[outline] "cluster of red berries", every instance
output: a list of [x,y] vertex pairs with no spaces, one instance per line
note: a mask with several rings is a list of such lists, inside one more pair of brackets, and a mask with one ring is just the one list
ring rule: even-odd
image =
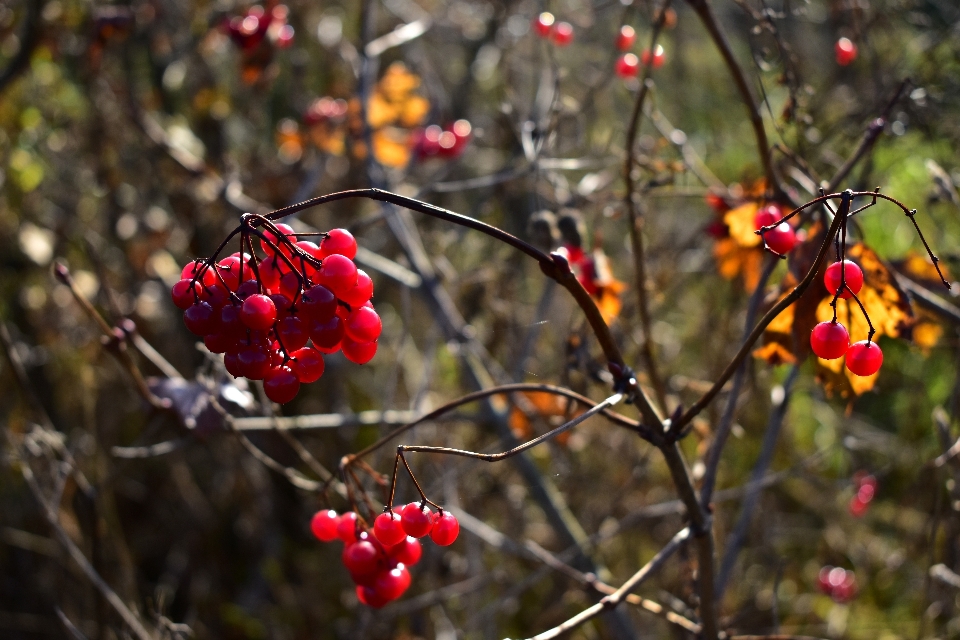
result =
[[472,134],[472,127],[469,121],[461,119],[456,121],[445,129],[437,125],[431,125],[416,133],[414,139],[414,146],[417,157],[422,158],[437,157],[449,159],[458,157],[462,154],[469,142]]
[[304,124],[309,127],[318,124],[332,121],[335,125],[344,122],[348,109],[348,103],[342,99],[336,99],[324,96],[313,101],[304,113],[302,119]]
[[819,590],[832,598],[835,602],[842,603],[850,602],[857,594],[856,576],[854,572],[840,567],[835,567],[827,565],[822,568],[818,574],[817,585]]
[[852,516],[859,518],[865,514],[869,504],[875,496],[877,487],[877,479],[873,476],[861,471],[854,476],[854,481],[857,487],[857,492],[851,499],[849,506],[849,511]]
[[399,509],[400,515],[391,509],[376,517],[372,533],[363,529],[356,513],[350,512],[339,515],[333,510],[321,510],[314,515],[311,522],[312,533],[321,541],[329,542],[339,538],[345,545],[341,558],[356,585],[356,594],[361,603],[378,609],[401,596],[411,584],[409,569],[421,559],[422,547],[418,539],[428,535],[439,546],[448,546],[455,541],[459,532],[459,523],[453,515],[444,511],[433,512],[424,504],[413,502]]
[[292,44],[294,36],[294,29],[288,22],[289,10],[286,5],[275,5],[268,13],[260,4],[250,7],[244,15],[235,16],[224,22],[224,27],[232,40],[244,51],[249,51],[256,48],[267,37],[271,43],[280,48],[286,48]]
[[547,12],[541,12],[533,21],[534,32],[541,38],[545,39],[550,38],[555,45],[562,47],[569,45],[573,41],[574,33],[573,26],[567,22],[556,22],[555,16],[551,13]]
[[[763,240],[768,249],[781,256],[787,254],[796,246],[798,239],[793,227],[786,221],[771,229],[762,233]],[[758,211],[753,222],[756,230],[774,225],[783,218],[782,209],[776,204],[769,204]]]
[[622,78],[629,78],[637,76],[641,64],[659,69],[665,61],[665,53],[662,45],[657,45],[653,51],[645,49],[640,57],[631,52],[636,40],[636,33],[633,27],[625,25],[620,28],[616,41],[616,48],[625,53],[617,58],[615,65],[615,73]]
[[858,50],[855,44],[849,39],[845,37],[841,37],[835,45],[835,55],[838,65],[842,66],[846,66],[852,63],[857,57]]
[[[812,329],[810,341],[813,352],[822,359],[831,360],[846,356],[845,363],[848,370],[859,376],[868,376],[877,372],[882,365],[883,355],[878,345],[870,339],[851,344],[849,334],[844,325],[835,319],[819,323]],[[843,299],[849,299],[861,290],[864,280],[862,271],[858,265],[848,260],[832,263],[827,269],[824,275],[824,284],[829,292]]]
[[383,323],[370,302],[374,282],[352,262],[358,248],[355,238],[345,229],[335,229],[325,234],[319,246],[309,241],[296,241],[296,234],[290,225],[274,224],[276,231],[265,230],[261,247],[266,257],[261,259],[246,253],[236,253],[218,262],[198,260],[186,264],[171,293],[175,305],[184,311],[185,326],[202,339],[211,352],[224,354],[225,368],[234,376],[263,381],[267,396],[276,403],[287,403],[297,395],[301,383],[315,382],[324,372],[323,355],[341,351],[348,360],[362,365],[374,357]]

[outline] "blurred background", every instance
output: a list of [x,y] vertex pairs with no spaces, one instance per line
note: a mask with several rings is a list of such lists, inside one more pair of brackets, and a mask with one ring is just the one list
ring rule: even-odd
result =
[[[168,293],[187,261],[211,255],[245,212],[264,212],[336,190],[378,186],[477,218],[544,248],[583,251],[577,267],[643,384],[669,414],[701,396],[737,351],[747,323],[795,283],[824,213],[805,218],[797,260],[773,262],[752,239],[752,216],[771,189],[739,87],[697,13],[684,1],[668,7],[638,0],[285,2],[7,0],[0,5],[0,318],[5,354],[0,363],[3,463],[0,467],[0,635],[7,637],[137,638],[103,588],[107,585],[152,636],[175,638],[523,638],[552,627],[597,601],[599,594],[529,551],[541,548],[617,587],[686,524],[660,453],[633,434],[596,418],[515,460],[495,463],[415,453],[408,458],[428,496],[462,514],[460,539],[448,548],[427,543],[406,596],[377,611],[359,604],[337,542],[321,543],[310,534],[310,518],[319,508],[350,509],[328,480],[340,461],[411,418],[479,388],[520,381],[562,385],[599,401],[610,393],[604,359],[573,300],[522,254],[477,232],[366,200],[341,200],[285,219],[299,231],[347,228],[356,235],[384,325],[376,358],[362,367],[330,355],[324,375],[281,409],[262,403],[258,385],[225,374],[221,359],[199,349]],[[885,363],[878,377],[857,380],[807,355],[807,333],[824,293],[771,328],[742,373],[696,421],[681,445],[698,483],[718,424],[730,427],[713,498],[722,626],[732,634],[798,634],[828,638],[960,638],[959,467],[950,452],[956,437],[959,302],[939,282],[912,224],[895,205],[881,203],[859,215],[850,231],[868,275]],[[882,191],[919,211],[915,218],[950,279],[959,266],[960,7],[948,0],[715,0],[711,5],[764,122],[785,211],[816,196],[819,186]],[[570,407],[544,395],[467,404],[445,420],[427,422],[366,459],[375,473],[390,474],[398,442],[497,452],[562,422]],[[625,605],[570,634],[576,638],[688,638],[692,633],[643,607]],[[695,548],[685,546],[638,593],[696,622]],[[642,324],[629,228],[632,214],[642,214],[649,326]],[[211,388],[244,429],[239,437],[203,399]],[[640,87],[646,96],[633,148],[625,146]],[[283,435],[265,415],[307,417]],[[150,406],[144,388],[174,401],[170,410]],[[544,38],[534,20],[545,10],[557,21]],[[386,496],[368,473],[363,484],[378,505]],[[401,477],[398,500],[414,499],[413,485]],[[57,262],[70,270],[73,287],[53,275]],[[617,41],[624,24],[635,29],[635,42]],[[623,174],[629,151],[632,198]],[[79,298],[106,319],[101,328]],[[651,377],[645,344],[658,367]]]

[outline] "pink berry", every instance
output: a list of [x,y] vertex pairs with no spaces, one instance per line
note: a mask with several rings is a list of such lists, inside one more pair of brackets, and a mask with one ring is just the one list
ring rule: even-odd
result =
[[248,328],[263,331],[272,327],[277,317],[277,312],[274,301],[268,296],[261,294],[249,295],[244,301],[240,311],[240,319]]
[[402,509],[401,516],[401,524],[406,534],[415,538],[421,538],[429,534],[433,526],[433,518],[432,513],[426,505],[422,508],[418,502],[411,502]]
[[869,342],[865,340],[851,345],[847,351],[845,363],[847,368],[854,374],[860,376],[869,376],[878,372],[883,362],[883,355],[881,350],[875,342]]
[[544,38],[548,37],[552,31],[555,20],[555,18],[552,13],[546,12],[542,12],[534,19],[533,26],[535,31],[539,37]]
[[849,344],[849,335],[845,327],[840,322],[821,322],[815,326],[811,333],[811,348],[817,356],[826,360],[832,360],[842,357],[847,351]]
[[840,293],[839,298],[848,299],[860,292],[864,282],[864,278],[863,273],[859,266],[853,262],[845,259],[842,263],[838,262],[832,263],[826,270],[824,276],[824,283],[828,291],[832,294],[836,294],[841,285],[841,269],[845,287],[844,290]]
[[773,229],[764,233],[763,238],[768,248],[775,253],[780,255],[784,255],[790,252],[796,244],[797,241],[795,232],[789,223],[784,222]]
[[320,247],[320,258],[336,254],[341,255],[352,260],[356,256],[357,250],[357,242],[353,235],[346,229],[332,229],[328,234],[321,242]]
[[374,534],[379,541],[385,546],[393,546],[405,540],[407,536],[401,524],[401,517],[392,511],[380,514],[374,521]]
[[615,71],[618,76],[622,78],[629,78],[634,77],[638,74],[639,66],[639,60],[635,54],[631,53],[627,53],[617,59],[615,66]]
[[636,33],[633,27],[625,25],[620,28],[616,42],[616,48],[621,51],[627,51],[634,45],[636,38]]
[[300,382],[296,375],[289,367],[281,366],[277,366],[270,369],[264,378],[263,384],[265,393],[270,400],[279,404],[284,404],[289,402],[295,398],[299,390]]
[[551,34],[554,42],[557,46],[564,47],[569,45],[573,41],[574,33],[573,26],[567,22],[559,22],[554,27]]
[[328,542],[337,538],[337,526],[339,519],[336,511],[328,509],[319,511],[314,515],[311,521],[311,530],[318,539],[324,542]]
[[436,520],[430,534],[431,539],[437,544],[441,546],[448,546],[454,542],[458,536],[460,527],[458,521],[455,516],[447,512],[439,516]]
[[835,54],[838,65],[842,66],[846,66],[850,64],[856,59],[858,51],[856,45],[849,39],[844,37],[839,39],[835,45]]

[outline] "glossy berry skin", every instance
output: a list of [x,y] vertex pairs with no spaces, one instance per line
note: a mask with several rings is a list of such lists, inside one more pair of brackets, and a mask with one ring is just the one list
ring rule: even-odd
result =
[[322,375],[325,368],[325,364],[321,353],[315,349],[310,347],[305,347],[291,353],[292,358],[288,365],[294,372],[301,383],[312,383],[319,379]]
[[864,340],[851,345],[847,351],[845,363],[847,368],[854,374],[860,376],[869,376],[878,372],[883,362],[883,355],[881,350],[875,342],[869,342]]
[[546,12],[542,12],[533,20],[533,27],[537,35],[542,38],[547,38],[550,34],[553,28],[555,18],[552,13]]
[[374,590],[378,596],[389,601],[399,598],[411,584],[411,578],[409,572],[406,567],[401,565],[388,571],[379,573],[374,583]]
[[341,515],[338,521],[337,530],[338,537],[346,544],[351,544],[357,540],[356,533],[356,529],[357,517],[356,513],[351,511]]
[[404,540],[386,550],[391,560],[401,562],[407,566],[413,566],[422,558],[422,546],[418,540],[411,536],[406,536]]
[[[277,246],[284,255],[290,256],[291,252],[286,242],[296,242],[296,237],[292,235],[294,231],[292,227],[284,223],[274,223],[281,236],[268,229],[263,229],[264,236]],[[276,256],[276,252],[270,243],[261,240],[261,248],[268,257]]]
[[313,515],[311,522],[311,531],[320,541],[329,542],[337,538],[337,526],[339,518],[335,510],[322,510]]
[[567,22],[559,22],[554,26],[552,33],[552,40],[557,46],[564,47],[572,43],[574,35],[574,30],[572,25]]
[[768,248],[775,253],[783,256],[793,249],[797,242],[795,233],[792,227],[787,223],[782,223],[775,228],[763,234],[763,238]]
[[199,336],[204,336],[212,332],[217,328],[217,324],[213,307],[207,302],[192,303],[184,312],[184,323],[191,332]]
[[352,311],[347,317],[345,321],[345,332],[348,337],[357,342],[370,342],[378,339],[382,331],[382,322],[375,310],[369,307],[361,307]]
[[358,269],[357,274],[357,282],[356,286],[340,295],[342,300],[352,307],[357,307],[361,306],[372,298],[374,289],[373,282],[369,275],[363,269]]
[[849,335],[846,329],[841,323],[821,322],[815,326],[811,333],[811,347],[815,355],[826,360],[831,360],[839,358],[846,354],[850,342]]
[[615,71],[618,76],[622,78],[629,78],[637,76],[639,69],[639,60],[635,54],[631,53],[628,53],[618,58],[615,64]]
[[336,312],[337,308],[337,299],[331,290],[322,285],[316,285],[305,291],[299,303],[300,312],[303,317],[312,321],[325,322],[332,318]]
[[348,230],[342,229],[332,229],[328,234],[321,242],[320,247],[320,258],[336,254],[341,255],[352,260],[356,256],[357,250],[357,243],[355,238]]
[[240,311],[240,318],[244,325],[251,329],[256,330],[264,331],[272,327],[277,318],[277,312],[274,301],[268,296],[261,294],[249,295],[244,301]]
[[381,608],[388,603],[388,600],[379,595],[379,594],[373,586],[356,585],[356,594],[359,601],[365,605],[377,609]]
[[856,59],[858,51],[856,45],[849,39],[844,37],[839,39],[835,45],[835,54],[838,65],[843,66],[847,66],[853,62]]
[[312,323],[310,329],[310,335],[315,347],[324,352],[331,353],[339,349],[345,334],[343,320],[338,316],[334,315],[329,320],[322,322],[317,321]]
[[783,216],[781,208],[775,204],[769,204],[758,211],[754,219],[755,228],[758,230],[764,227],[773,225],[780,220]]
[[331,290],[334,294],[339,295],[348,291],[357,285],[358,277],[358,270],[352,260],[339,254],[333,254],[323,259],[323,263],[318,276],[319,283]]
[[363,342],[359,342],[355,341],[348,336],[344,336],[340,343],[340,347],[345,357],[350,361],[356,364],[366,364],[375,356],[378,346],[377,341]]
[[387,547],[396,545],[405,540],[407,535],[402,526],[401,521],[401,517],[395,513],[391,511],[379,514],[374,522],[374,534],[378,541]]
[[406,534],[415,538],[421,538],[429,534],[434,524],[433,515],[428,506],[421,509],[419,502],[412,502],[405,506],[401,513],[401,524]]
[[289,316],[278,321],[277,333],[285,351],[289,353],[296,351],[304,347],[309,339],[308,328],[304,322],[297,316]]
[[658,44],[651,55],[650,50],[644,50],[641,57],[642,63],[646,66],[651,66],[656,69],[661,67],[665,61],[665,53],[663,47]]
[[863,273],[859,266],[853,262],[845,259],[842,264],[839,262],[835,262],[826,269],[824,276],[824,283],[828,291],[832,294],[836,294],[841,284],[841,270],[845,286],[844,290],[840,293],[839,297],[843,299],[849,299],[855,294],[859,293],[864,283],[864,278]]
[[621,51],[627,51],[632,48],[636,40],[636,33],[633,27],[625,25],[620,28],[616,41],[616,48]]
[[360,540],[346,546],[343,550],[341,560],[350,573],[359,576],[365,576],[376,572],[379,565],[379,554],[377,549],[369,540]]
[[456,517],[449,513],[444,513],[435,520],[433,528],[430,533],[431,539],[440,546],[448,546],[455,541],[459,533],[460,526]]
[[194,282],[190,279],[182,279],[173,285],[171,292],[171,296],[174,303],[180,310],[185,310],[191,306],[196,300],[202,290],[199,282]]
[[196,280],[207,286],[211,286],[217,282],[216,273],[212,268],[207,268],[203,260],[194,260],[183,267],[181,274],[181,279],[193,280],[202,271],[202,275]]
[[264,378],[263,384],[265,393],[270,400],[279,404],[284,404],[294,399],[299,391],[300,385],[300,381],[292,370],[289,367],[281,366],[271,368]]
[[240,349],[238,353],[239,365],[241,375],[251,380],[262,380],[270,372],[271,366],[271,359],[266,350],[257,345],[248,345]]

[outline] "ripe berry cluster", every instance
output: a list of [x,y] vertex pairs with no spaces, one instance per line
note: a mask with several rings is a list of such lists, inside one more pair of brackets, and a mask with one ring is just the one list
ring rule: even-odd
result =
[[858,590],[856,582],[856,576],[854,572],[840,567],[835,567],[828,565],[822,568],[819,573],[817,583],[819,590],[828,595],[837,603],[846,603],[853,599],[857,594]]
[[442,511],[433,512],[425,505],[413,502],[398,510],[400,515],[390,508],[376,518],[372,533],[364,529],[360,520],[353,511],[339,515],[333,510],[322,510],[316,513],[311,522],[311,530],[320,541],[329,542],[339,538],[345,545],[341,558],[356,585],[356,593],[360,602],[377,609],[401,596],[412,583],[408,568],[416,564],[422,556],[422,547],[418,539],[428,535],[437,545],[448,546],[454,542],[459,532],[459,523],[453,515]]
[[324,372],[323,355],[341,351],[348,360],[362,365],[374,357],[383,323],[370,302],[374,282],[352,262],[358,248],[354,236],[344,229],[335,229],[323,235],[319,246],[309,240],[298,241],[290,225],[269,223],[264,232],[255,231],[261,238],[262,259],[255,254],[249,236],[243,236],[251,253],[236,253],[215,263],[215,258],[188,263],[171,292],[174,303],[183,311],[186,328],[201,338],[212,353],[223,353],[226,370],[235,376],[262,381],[268,398],[281,404],[291,401],[297,394],[301,383],[315,382]]
[[869,504],[875,496],[877,488],[877,479],[873,476],[863,472],[859,472],[855,475],[854,480],[857,486],[857,492],[851,499],[849,506],[849,510],[851,515],[858,518],[864,516]]
[[234,16],[225,22],[224,27],[232,40],[244,51],[254,50],[267,37],[271,43],[280,48],[287,48],[292,44],[294,36],[294,29],[288,22],[289,10],[286,5],[275,5],[268,13],[260,4],[250,7],[244,15]]
[[636,33],[633,27],[625,25],[620,28],[616,41],[616,48],[624,53],[616,59],[614,71],[619,77],[630,78],[638,75],[641,62],[644,66],[661,67],[665,60],[665,55],[663,45],[657,45],[652,51],[646,48],[639,57],[630,51],[634,46],[636,39]]
[[416,155],[420,158],[437,157],[451,159],[461,155],[470,141],[472,130],[470,122],[461,118],[445,129],[437,125],[431,125],[416,134],[414,141]]
[[547,12],[541,12],[533,21],[533,27],[536,34],[543,39],[550,38],[555,45],[562,47],[569,45],[572,41],[574,36],[574,30],[572,25],[567,22],[556,22],[555,16],[551,13]]

